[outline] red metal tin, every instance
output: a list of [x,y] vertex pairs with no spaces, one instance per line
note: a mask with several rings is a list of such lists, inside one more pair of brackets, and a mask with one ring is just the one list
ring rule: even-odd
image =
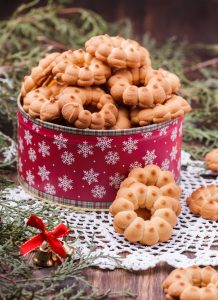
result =
[[164,123],[124,130],[83,130],[71,128],[34,119],[24,112],[18,100],[18,176],[21,183],[29,192],[46,200],[51,200],[62,204],[89,209],[107,209],[114,198],[121,182],[132,168],[149,164],[158,164],[162,169],[172,171],[177,182],[180,176],[180,161],[182,141],[182,129],[183,117]]

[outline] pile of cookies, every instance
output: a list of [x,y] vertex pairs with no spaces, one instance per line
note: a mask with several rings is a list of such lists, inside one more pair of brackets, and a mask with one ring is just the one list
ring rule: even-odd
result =
[[91,38],[85,44],[85,51],[81,49],[73,51],[69,50],[62,53],[55,53],[49,54],[39,62],[38,66],[33,68],[30,75],[25,77],[21,89],[21,96],[24,111],[34,118],[39,118],[43,121],[51,122],[84,129],[88,128],[95,129],[125,129],[135,126],[142,126],[167,121],[182,115],[191,109],[188,103],[176,93],[180,90],[180,79],[174,74],[162,69],[154,70],[151,65],[149,52],[136,41],[117,36],[100,35]]

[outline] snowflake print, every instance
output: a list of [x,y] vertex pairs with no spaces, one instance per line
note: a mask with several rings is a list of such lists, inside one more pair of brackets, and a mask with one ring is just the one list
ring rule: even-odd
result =
[[79,148],[77,152],[79,153],[77,154],[81,154],[84,158],[86,158],[90,155],[93,155],[93,147],[92,145],[88,145],[88,143],[89,142],[85,141],[83,143],[78,145],[78,149]]
[[45,166],[44,164],[44,166],[40,166],[38,167],[39,169],[38,174],[41,178],[42,181],[47,180],[49,180],[49,177],[50,171],[47,170]]
[[152,136],[152,132],[146,132],[141,134],[144,138],[148,138],[148,137]]
[[23,116],[24,117],[22,117],[24,122],[27,123],[28,123],[28,119]]
[[19,138],[19,148],[22,153],[24,149],[23,141],[22,138]]
[[96,185],[91,191],[94,198],[102,199],[105,194],[106,194],[106,190],[105,190],[104,186],[102,186]]
[[68,140],[69,139],[64,138],[62,133],[58,134],[60,135],[54,135],[54,139],[53,144],[55,144],[57,146],[58,150],[62,149],[63,148],[67,148],[66,142],[67,144]]
[[175,160],[176,159],[177,151],[178,153],[177,146],[173,146],[172,150],[170,154],[171,160]]
[[167,131],[168,127],[165,127],[161,128],[159,132],[159,136],[162,136],[167,135]]
[[26,179],[29,184],[30,185],[34,185],[35,182],[34,181],[35,176],[32,174],[31,170],[27,170],[29,171],[26,171]]
[[73,180],[70,179],[66,176],[68,175],[63,175],[63,177],[59,177],[58,180],[59,181],[58,186],[63,189],[64,192],[68,192],[66,191],[73,189],[72,182],[73,184]]
[[149,151],[148,149],[146,152],[146,155],[142,158],[145,162],[146,166],[148,164],[153,164],[153,162],[157,156],[156,157],[155,150]]
[[177,128],[174,128],[171,134],[171,140],[174,141],[176,139],[177,135]]
[[135,168],[141,168],[142,166],[142,164],[140,162],[136,161],[132,163],[131,163],[129,167],[129,170],[131,170]]
[[118,162],[120,158],[118,152],[109,151],[105,157],[105,159],[106,163],[110,165],[114,165]]
[[56,191],[54,185],[52,185],[49,183],[47,183],[44,188],[45,192],[48,194],[55,195],[56,193]]
[[123,151],[129,153],[127,154],[132,154],[133,151],[138,149],[137,144],[138,144],[138,140],[134,140],[130,137],[129,139],[128,137],[128,140],[123,142]]
[[183,125],[182,122],[179,128],[179,135],[182,136],[183,132]]
[[21,173],[23,170],[23,164],[20,158],[18,160],[18,168]]
[[28,151],[28,155],[30,160],[33,162],[36,160],[37,156],[36,155],[36,151],[32,148],[31,147]]
[[119,188],[120,184],[124,178],[125,177],[117,172],[113,175],[115,176],[111,176],[109,177],[110,181],[109,185],[112,186],[113,186],[117,189]]
[[61,157],[63,164],[69,165],[73,165],[71,164],[75,161],[73,153],[67,152],[69,151],[64,151],[62,155],[61,156]]
[[38,152],[41,153],[43,158],[50,155],[49,148],[50,150],[50,146],[48,145],[46,145],[45,141],[41,141],[43,142],[38,142]]
[[83,171],[84,173],[84,177],[82,179],[86,181],[87,181],[87,182],[89,185],[95,182],[98,182],[97,176],[98,178],[99,174],[100,173],[94,172],[94,169],[93,168],[89,169],[91,170]]
[[180,157],[177,163],[177,170],[179,171],[181,167],[181,159]]
[[96,147],[98,147],[102,150],[100,151],[105,151],[106,149],[110,149],[112,147],[111,144],[113,140],[113,139],[106,137],[97,137],[97,141],[98,141],[96,145]]
[[32,126],[32,130],[36,131],[38,133],[41,127],[42,126],[36,125],[38,124],[33,124]]
[[161,170],[165,171],[168,170],[169,170],[169,166],[170,162],[169,159],[165,159],[164,161],[163,159],[161,166]]
[[32,144],[32,135],[31,135],[29,130],[25,130],[25,134],[24,138],[26,142],[27,146],[28,145]]

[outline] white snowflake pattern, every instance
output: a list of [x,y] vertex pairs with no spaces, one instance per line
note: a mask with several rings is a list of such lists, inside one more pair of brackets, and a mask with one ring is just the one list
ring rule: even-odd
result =
[[54,185],[53,185],[49,183],[47,183],[44,188],[45,192],[48,194],[55,195],[56,193],[56,191]]
[[102,199],[105,194],[106,194],[106,190],[105,190],[104,186],[102,186],[96,185],[91,191],[94,198]]
[[25,133],[24,138],[26,142],[27,146],[28,145],[32,144],[32,135],[31,135],[29,130],[25,130]]
[[180,157],[177,163],[177,170],[179,171],[181,167],[181,157]]
[[148,137],[152,136],[152,132],[148,132],[150,131],[140,134],[145,138],[149,138]]
[[127,154],[132,154],[133,151],[138,149],[137,143],[138,145],[138,140],[135,139],[135,140],[130,137],[129,139],[128,137],[128,140],[123,142],[123,151],[129,153]]
[[32,130],[36,131],[38,133],[41,127],[40,125],[34,124],[32,126]]
[[159,136],[163,136],[168,134],[167,133],[168,126],[166,127],[161,128],[159,132]]
[[170,162],[169,159],[165,159],[162,161],[161,168],[163,171],[169,170],[169,166]]
[[84,177],[82,179],[86,181],[87,181],[87,182],[89,185],[95,182],[98,182],[97,176],[98,178],[99,174],[100,173],[95,172],[93,168],[89,169],[91,170],[84,171],[86,170],[82,171],[84,172]]
[[141,168],[142,166],[142,164],[140,162],[136,161],[132,163],[131,163],[129,167],[129,170],[131,170],[135,168]]
[[113,186],[117,189],[119,188],[120,184],[124,178],[125,177],[117,172],[113,175],[115,176],[110,176],[109,178],[110,182],[109,185],[112,186]]
[[27,123],[28,123],[28,119],[23,116],[24,117],[22,117],[24,122]]
[[100,151],[105,151],[106,149],[110,149],[112,147],[111,144],[113,140],[113,139],[106,137],[97,137],[97,142],[96,147],[98,147],[102,150]]
[[182,136],[183,132],[183,125],[182,122],[179,128],[179,135]]
[[50,150],[49,152],[50,146],[46,144],[44,140],[42,142],[38,142],[38,152],[41,153],[43,158],[50,155]]
[[175,160],[176,158],[177,152],[178,152],[177,148],[177,144],[175,147],[174,145],[170,154],[171,160]]
[[34,181],[35,176],[32,174],[31,170],[27,170],[29,171],[26,171],[26,179],[29,184],[30,185],[34,185],[35,182]]
[[23,170],[23,164],[21,160],[21,158],[19,158],[18,161],[18,168],[21,173]]
[[23,141],[22,138],[19,138],[19,148],[22,153],[24,149]]
[[28,155],[30,160],[33,162],[36,160],[37,156],[36,155],[36,151],[32,148],[31,147],[28,151]]
[[174,141],[176,139],[177,135],[177,128],[174,128],[171,134],[171,140]]
[[67,145],[66,145],[68,141],[68,139],[64,138],[62,133],[58,134],[60,135],[54,135],[54,139],[53,144],[55,144],[57,146],[58,150],[61,150],[63,148],[67,148]]
[[90,155],[91,155],[95,154],[93,152],[93,147],[92,145],[88,145],[88,143],[89,142],[85,141],[83,143],[78,145],[78,154],[80,154],[85,158],[86,158]]
[[68,178],[67,175],[63,175],[63,177],[58,177],[58,182],[59,180],[58,186],[63,189],[64,192],[68,192],[66,191],[73,189],[72,182],[73,184],[73,180]]
[[61,156],[61,157],[63,164],[69,165],[73,165],[71,164],[75,161],[73,153],[66,151],[64,151],[62,155]]
[[105,159],[106,163],[110,165],[114,165],[118,162],[120,158],[118,152],[109,151],[105,157]]
[[41,166],[38,166],[39,169],[38,174],[41,178],[42,181],[49,180],[49,177],[50,171],[47,170],[45,166],[45,165]]
[[153,162],[157,156],[156,157],[155,150],[149,151],[148,149],[146,152],[146,155],[142,158],[145,162],[146,166],[148,164],[153,164]]

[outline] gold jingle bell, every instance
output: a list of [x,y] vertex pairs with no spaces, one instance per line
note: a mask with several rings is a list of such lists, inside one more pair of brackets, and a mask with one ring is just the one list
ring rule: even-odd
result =
[[47,243],[48,242],[43,242],[42,244],[33,257],[32,260],[35,265],[42,267],[50,267],[54,265],[55,263],[55,261],[53,253]]
[[72,248],[64,241],[62,242],[63,246],[63,247],[68,257],[71,257],[72,256],[74,252],[73,248]]

